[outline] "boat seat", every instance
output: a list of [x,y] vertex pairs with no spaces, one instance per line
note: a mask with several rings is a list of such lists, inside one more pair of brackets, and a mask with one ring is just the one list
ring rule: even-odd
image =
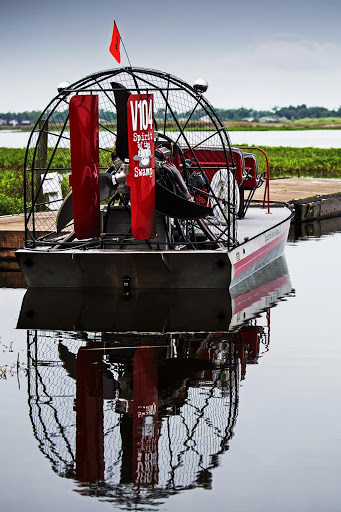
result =
[[236,181],[240,187],[247,178],[247,176],[245,172],[245,163],[244,154],[242,150],[241,149],[232,147],[231,150],[232,148],[233,157],[236,168],[235,175]]
[[[243,218],[250,204],[256,189],[262,185],[264,181],[262,176],[258,173],[258,164],[257,157],[253,154],[244,152],[245,176],[243,182],[240,186],[240,201],[239,218]],[[245,199],[244,195],[246,191],[248,191],[248,195],[246,199]]]
[[245,190],[253,190],[259,187],[262,183],[262,179],[259,175],[258,170],[258,163],[257,158],[254,154],[250,153],[244,153],[245,170],[246,178],[241,186]]
[[[210,182],[218,169],[226,168],[226,155],[227,155],[229,167],[233,165],[229,150],[225,152],[222,150],[210,149],[203,149],[195,149],[193,152],[198,162],[203,169]],[[244,154],[241,149],[232,147],[233,158],[236,169],[235,174],[236,180],[239,186],[249,177],[245,172]],[[193,169],[197,170],[195,163]]]
[[[196,159],[199,164],[205,173],[210,183],[218,168],[226,168],[226,158],[224,150],[218,150],[214,148],[196,148],[189,152],[185,153],[185,158],[190,158],[192,161],[193,168],[192,166],[193,171],[199,171],[198,166],[195,160]],[[195,156],[194,160],[193,156]]]

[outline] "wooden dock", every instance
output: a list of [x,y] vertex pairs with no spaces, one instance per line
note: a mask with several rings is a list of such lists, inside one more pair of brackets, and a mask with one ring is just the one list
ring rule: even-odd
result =
[[[302,200],[316,196],[326,196],[337,193],[341,193],[341,180],[327,179],[303,178],[280,178],[270,180],[270,200],[274,202],[291,202],[295,200]],[[256,191],[254,198],[256,200],[262,200],[264,193],[264,186]]]
[[[301,178],[284,178],[280,179],[275,179],[270,181],[270,202],[284,202],[288,203],[295,213],[294,222],[302,222],[331,217],[341,215],[341,180],[327,179]],[[254,198],[255,202],[263,200],[264,194],[264,186],[256,191]]]

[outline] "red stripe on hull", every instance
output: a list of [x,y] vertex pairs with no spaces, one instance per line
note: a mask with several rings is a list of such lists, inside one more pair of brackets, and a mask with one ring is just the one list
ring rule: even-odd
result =
[[234,273],[234,278],[238,277],[241,274],[246,271],[246,270],[257,262],[276,247],[285,240],[287,236],[287,232],[285,232],[264,246],[255,251],[251,254],[233,265]]
[[239,296],[233,299],[234,305],[234,315],[242,311],[251,306],[256,302],[260,300],[264,297],[269,295],[283,286],[289,282],[289,276],[290,275],[286,274],[280,277],[269,283],[262,285],[255,289],[251,290],[246,293]]

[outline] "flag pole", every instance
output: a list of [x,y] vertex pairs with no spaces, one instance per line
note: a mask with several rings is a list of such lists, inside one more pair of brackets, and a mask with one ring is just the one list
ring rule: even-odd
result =
[[[124,49],[127,59],[129,63],[130,67],[132,67],[127,51],[125,47],[124,42],[120,33],[119,31],[121,41],[122,43],[122,45]],[[116,23],[116,28],[117,26],[116,22],[114,19],[114,26]]]
[[122,45],[123,47],[127,58],[130,66],[131,68],[132,66],[127,52],[123,41],[121,37]]

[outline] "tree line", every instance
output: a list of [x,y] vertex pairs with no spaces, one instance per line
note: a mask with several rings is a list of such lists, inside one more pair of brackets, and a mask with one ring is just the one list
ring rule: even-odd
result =
[[0,119],[1,121],[5,121],[6,122],[1,124],[5,124],[9,125],[11,121],[15,120],[18,124],[23,124],[23,122],[29,121],[29,124],[34,124],[37,120],[39,117],[41,113],[41,111],[26,111],[22,112],[14,113],[10,112],[4,113],[0,113]]
[[262,117],[269,117],[273,116],[284,117],[291,121],[310,118],[341,117],[341,105],[338,109],[330,110],[328,108],[315,106],[313,107],[308,107],[304,104],[296,106],[280,107],[275,106],[272,110],[259,110],[243,108],[235,109],[229,109],[227,110],[218,108],[216,109],[223,121],[240,121],[252,118],[253,120],[257,120]]
[[[270,110],[260,110],[250,109],[242,107],[237,109],[228,109],[216,108],[217,112],[223,121],[242,121],[247,119],[251,119],[255,121],[263,117],[271,116],[284,117],[291,121],[310,118],[318,118],[341,117],[341,106],[337,109],[331,109],[316,106],[310,107],[304,104],[296,106],[280,107],[275,106]],[[23,112],[13,113],[9,112],[5,113],[0,113],[0,119],[6,122],[1,124],[9,125],[12,120],[16,120],[20,124],[28,121],[32,125],[36,122],[42,111],[25,111]],[[198,120],[205,115],[205,111],[200,108],[193,113],[191,112],[174,113],[179,119],[191,114],[191,120]],[[116,119],[116,114],[110,111],[100,109],[99,114],[100,122],[114,122]],[[67,117],[68,113],[66,109],[65,112],[60,112],[56,113],[58,120],[54,118],[54,113],[50,119],[50,123],[59,122],[63,122]],[[159,109],[156,113],[155,118],[162,118],[164,114],[163,109]],[[172,115],[168,113],[168,116]]]

